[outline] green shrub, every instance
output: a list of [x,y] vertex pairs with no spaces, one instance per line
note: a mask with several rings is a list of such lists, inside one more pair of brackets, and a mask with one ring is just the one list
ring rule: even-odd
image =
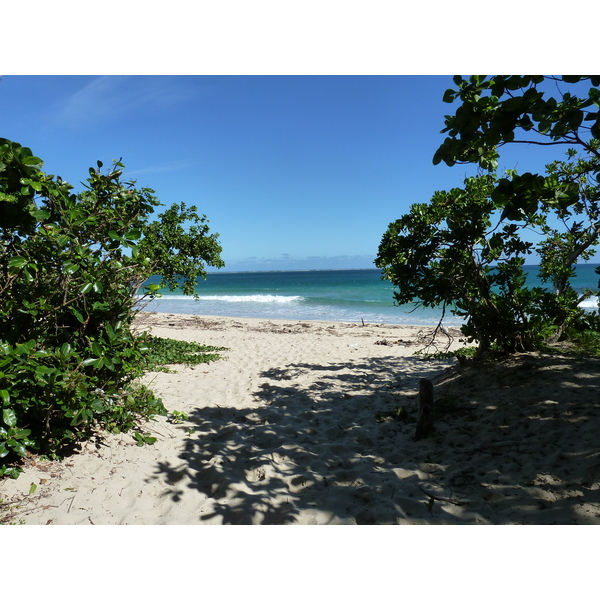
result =
[[[149,188],[135,188],[135,183],[121,181],[123,165],[118,162],[104,175],[100,161],[97,170],[90,168],[85,191],[74,195],[71,184],[41,171],[42,161],[28,149],[0,137],[0,403],[0,475],[19,475],[15,463],[29,450],[53,455],[79,442],[100,427],[112,431],[129,431],[138,419],[166,413],[161,401],[134,381],[147,369],[148,334],[135,334],[131,326],[139,308],[140,294],[156,295],[162,286],[174,287],[180,281],[185,293],[192,294],[196,278],[205,276],[204,265],[223,266],[216,234],[209,235],[205,217],[198,216],[195,209],[176,204],[149,224],[154,208],[160,205]],[[151,274],[161,275],[161,285],[143,285]]]

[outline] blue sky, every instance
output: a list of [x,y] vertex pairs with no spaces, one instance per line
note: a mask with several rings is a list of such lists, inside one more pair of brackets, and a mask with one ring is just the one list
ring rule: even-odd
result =
[[[455,111],[456,106],[442,103],[443,92],[452,85],[452,76],[368,76],[5,76],[0,82],[0,135],[28,147],[45,162],[46,172],[61,176],[79,189],[91,165],[122,158],[127,172],[141,186],[153,188],[164,205],[180,202],[195,206],[210,219],[211,230],[219,233],[227,270],[372,268],[379,242],[389,223],[404,214],[413,202],[427,202],[435,191],[460,186],[465,175],[474,173],[473,167],[432,165],[433,154],[443,140],[444,115]],[[534,159],[519,147],[520,154],[506,152],[503,167],[542,168],[547,160],[536,150]]]

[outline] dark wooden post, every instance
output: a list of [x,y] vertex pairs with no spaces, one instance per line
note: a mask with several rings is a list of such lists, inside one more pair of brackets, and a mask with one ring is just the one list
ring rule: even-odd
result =
[[427,379],[421,379],[419,383],[419,411],[415,436],[415,441],[425,438],[433,431],[433,423],[434,419],[433,412],[434,408],[433,391],[433,385],[431,381]]

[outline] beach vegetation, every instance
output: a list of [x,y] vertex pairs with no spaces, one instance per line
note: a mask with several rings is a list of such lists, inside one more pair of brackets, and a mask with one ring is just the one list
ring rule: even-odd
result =
[[172,424],[181,424],[185,421],[189,420],[188,414],[182,411],[173,410],[170,415],[168,419]]
[[408,413],[406,408],[402,406],[399,406],[394,409],[389,411],[380,412],[375,415],[375,420],[379,423],[383,423],[389,421],[396,421],[404,423],[411,423],[415,421]]
[[147,364],[147,370],[152,371],[169,371],[167,365],[181,364],[191,366],[207,363],[224,358],[218,353],[229,349],[228,348],[211,346],[190,342],[168,338],[163,338],[150,335],[146,338],[146,344],[147,352],[146,356]]
[[[598,330],[598,313],[586,313],[579,304],[595,292],[590,289],[579,295],[570,284],[577,262],[591,259],[600,238],[600,98],[600,77],[472,76],[467,79],[458,76],[453,79],[458,89],[446,90],[445,102],[462,102],[454,115],[446,117],[446,138],[434,156],[434,163],[459,164],[476,163],[480,173],[464,180],[464,186],[435,193],[429,203],[413,204],[407,214],[389,225],[380,244],[376,264],[398,289],[394,294],[398,303],[414,302],[424,306],[440,306],[465,320],[461,332],[483,352],[495,346],[505,353],[539,348],[590,328]],[[565,158],[551,162],[542,174],[512,170],[497,174],[499,150],[507,144],[529,144],[530,148],[568,145]],[[540,262],[540,282],[526,281],[525,262]]]
[[142,447],[147,444],[152,446],[156,441],[157,437],[147,435],[140,431],[134,431],[134,437],[136,441],[136,446]]
[[476,356],[478,351],[476,346],[464,346],[451,350],[447,350],[439,352],[426,352],[422,350],[416,350],[415,355],[420,357],[421,359],[430,361],[433,360],[446,360],[454,358],[458,359],[459,363],[466,360],[472,359]]
[[[0,140],[0,475],[19,476],[18,461],[33,451],[54,457],[100,430],[130,431],[140,419],[167,413],[160,399],[136,381],[156,360],[149,357],[149,334],[136,330],[135,317],[148,297],[158,294],[162,287],[180,284],[185,294],[192,294],[197,277],[206,277],[205,266],[223,267],[217,235],[209,232],[207,217],[198,215],[196,208],[177,203],[158,216],[154,213],[161,204],[152,191],[123,178],[124,165],[117,160],[106,170],[101,162],[91,169],[80,193],[60,177],[44,173],[43,163],[31,150],[7,139]],[[145,284],[151,275],[160,275],[159,284]]]

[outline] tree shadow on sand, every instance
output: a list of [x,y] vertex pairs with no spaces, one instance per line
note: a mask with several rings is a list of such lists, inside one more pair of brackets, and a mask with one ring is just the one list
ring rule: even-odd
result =
[[[401,396],[413,398],[418,376],[434,375],[440,368],[440,364],[422,363],[415,358],[386,357],[338,364],[323,365],[299,363],[261,373],[264,382],[255,393],[256,406],[252,408],[210,407],[195,409],[189,416],[197,431],[190,436],[181,455],[186,467],[177,470],[167,463],[158,464],[158,473],[169,482],[188,477],[188,487],[213,499],[210,512],[200,515],[198,519],[229,523],[355,523],[396,522],[398,517],[412,511],[427,516],[426,496],[405,501],[408,509],[399,511],[393,500],[401,479],[394,471],[403,460],[402,442],[411,442],[415,425],[390,418]],[[173,490],[173,501],[185,492]]]
[[[598,446],[589,446],[589,427],[597,427],[600,417],[600,401],[578,403],[578,384],[566,368],[555,385],[558,406],[542,392],[538,399],[526,389],[503,402],[492,390],[516,381],[525,388],[541,376],[541,363],[502,365],[498,371],[468,373],[436,383],[436,431],[431,438],[417,442],[413,440],[417,407],[416,393],[419,377],[435,377],[442,364],[413,358],[388,357],[325,365],[298,363],[260,373],[264,381],[255,394],[255,408],[209,407],[195,409],[188,419],[196,425],[180,455],[184,465],[176,469],[167,462],[159,463],[155,477],[167,480],[173,502],[181,499],[181,494],[193,492],[207,496],[197,521],[230,524],[286,524],[501,523],[593,522],[599,516],[591,514],[593,503],[600,500],[593,468],[600,469]],[[581,460],[589,462],[588,479],[572,465]],[[585,379],[585,385],[598,387],[600,375]],[[564,367],[556,356],[554,366]]]
[[468,497],[483,499],[485,519],[495,523],[550,524],[594,524],[600,521],[600,439],[597,434],[600,424],[600,360],[553,355],[523,354],[475,367],[449,377],[438,386],[438,434],[446,438],[436,449],[436,461],[447,466],[440,486]]

